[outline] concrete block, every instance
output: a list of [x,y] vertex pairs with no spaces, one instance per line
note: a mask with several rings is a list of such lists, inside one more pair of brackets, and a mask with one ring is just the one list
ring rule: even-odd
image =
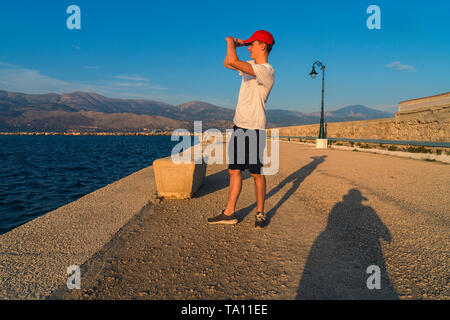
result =
[[325,149],[329,148],[328,147],[328,143],[327,145],[328,139],[316,139],[316,148]]
[[186,199],[191,198],[196,191],[200,188],[204,180],[206,173],[207,164],[203,161],[200,163],[196,163],[192,161],[189,163],[174,163],[170,157],[154,160],[153,165],[158,195],[158,196],[171,199]]

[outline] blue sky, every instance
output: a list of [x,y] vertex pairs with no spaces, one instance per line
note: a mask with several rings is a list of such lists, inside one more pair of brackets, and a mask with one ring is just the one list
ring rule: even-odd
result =
[[[30,93],[65,92],[80,90],[95,92],[111,97],[150,99],[175,104],[196,100],[200,100],[230,108],[235,108],[241,80],[237,72],[224,68],[222,63],[226,53],[226,35],[246,39],[256,30],[265,29],[274,35],[276,42],[268,61],[275,69],[275,83],[266,107],[310,112],[320,110],[321,80],[308,77],[313,61],[320,60],[326,65],[325,108],[331,110],[353,104],[362,104],[382,110],[395,111],[399,101],[450,91],[450,2],[445,0],[415,1],[350,0],[346,1],[177,1],[101,1],[97,0],[47,1],[16,1],[3,1],[0,5],[0,89]],[[81,10],[81,30],[68,30],[66,26],[67,6],[77,4]],[[381,30],[369,30],[366,25],[368,5],[377,4],[381,10]],[[247,48],[237,48],[238,56],[243,60],[250,59]]]

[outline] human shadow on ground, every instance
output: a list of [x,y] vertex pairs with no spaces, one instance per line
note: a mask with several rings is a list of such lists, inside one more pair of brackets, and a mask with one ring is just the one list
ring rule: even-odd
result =
[[[334,205],[329,215],[326,229],[317,237],[312,246],[298,288],[296,299],[375,299],[398,299],[398,295],[391,282],[387,273],[381,245],[380,238],[390,242],[391,234],[374,209],[362,204],[362,200],[367,200],[358,189],[351,189],[347,194],[343,196],[343,200]],[[376,284],[376,272],[367,268],[374,265],[379,268],[380,289],[376,288],[369,289],[367,284]]]
[[[266,225],[269,225],[271,218],[275,215],[277,211],[295,192],[299,187],[302,182],[316,169],[318,165],[324,162],[327,156],[311,156],[312,161],[291,174],[287,177],[275,187],[266,194],[265,200],[273,196],[279,192],[286,184],[291,183],[293,184],[288,191],[287,191],[273,208],[266,212]],[[240,221],[244,219],[251,212],[256,208],[256,201],[253,204],[236,212],[236,216]]]

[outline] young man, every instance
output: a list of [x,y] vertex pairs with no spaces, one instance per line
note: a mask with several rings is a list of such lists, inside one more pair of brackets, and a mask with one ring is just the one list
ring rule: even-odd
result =
[[[264,227],[266,222],[264,210],[264,204],[266,192],[266,181],[261,171],[263,165],[262,156],[266,140],[265,129],[266,123],[265,104],[272,88],[274,81],[274,70],[268,62],[268,56],[275,42],[273,37],[268,31],[258,30],[248,40],[243,40],[230,37],[226,37],[227,47],[227,54],[224,61],[224,66],[230,69],[238,71],[242,79],[234,120],[234,131],[228,152],[231,154],[228,170],[230,175],[229,194],[227,206],[218,216],[208,219],[208,224],[235,224],[239,221],[235,218],[235,208],[242,186],[242,171],[248,170],[254,179],[257,205],[255,227]],[[236,53],[236,47],[247,46],[252,60],[246,61],[240,61]],[[246,158],[244,162],[237,160]],[[238,139],[244,135],[244,139]]]

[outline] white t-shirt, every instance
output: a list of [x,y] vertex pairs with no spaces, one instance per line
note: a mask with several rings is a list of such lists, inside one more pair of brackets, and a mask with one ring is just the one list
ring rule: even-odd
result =
[[274,83],[274,69],[269,63],[260,64],[256,64],[254,60],[246,61],[251,64],[256,76],[253,76],[238,70],[240,76],[242,76],[242,80],[237,104],[233,121],[236,126],[248,129],[265,129],[266,125],[265,104],[272,88]]

